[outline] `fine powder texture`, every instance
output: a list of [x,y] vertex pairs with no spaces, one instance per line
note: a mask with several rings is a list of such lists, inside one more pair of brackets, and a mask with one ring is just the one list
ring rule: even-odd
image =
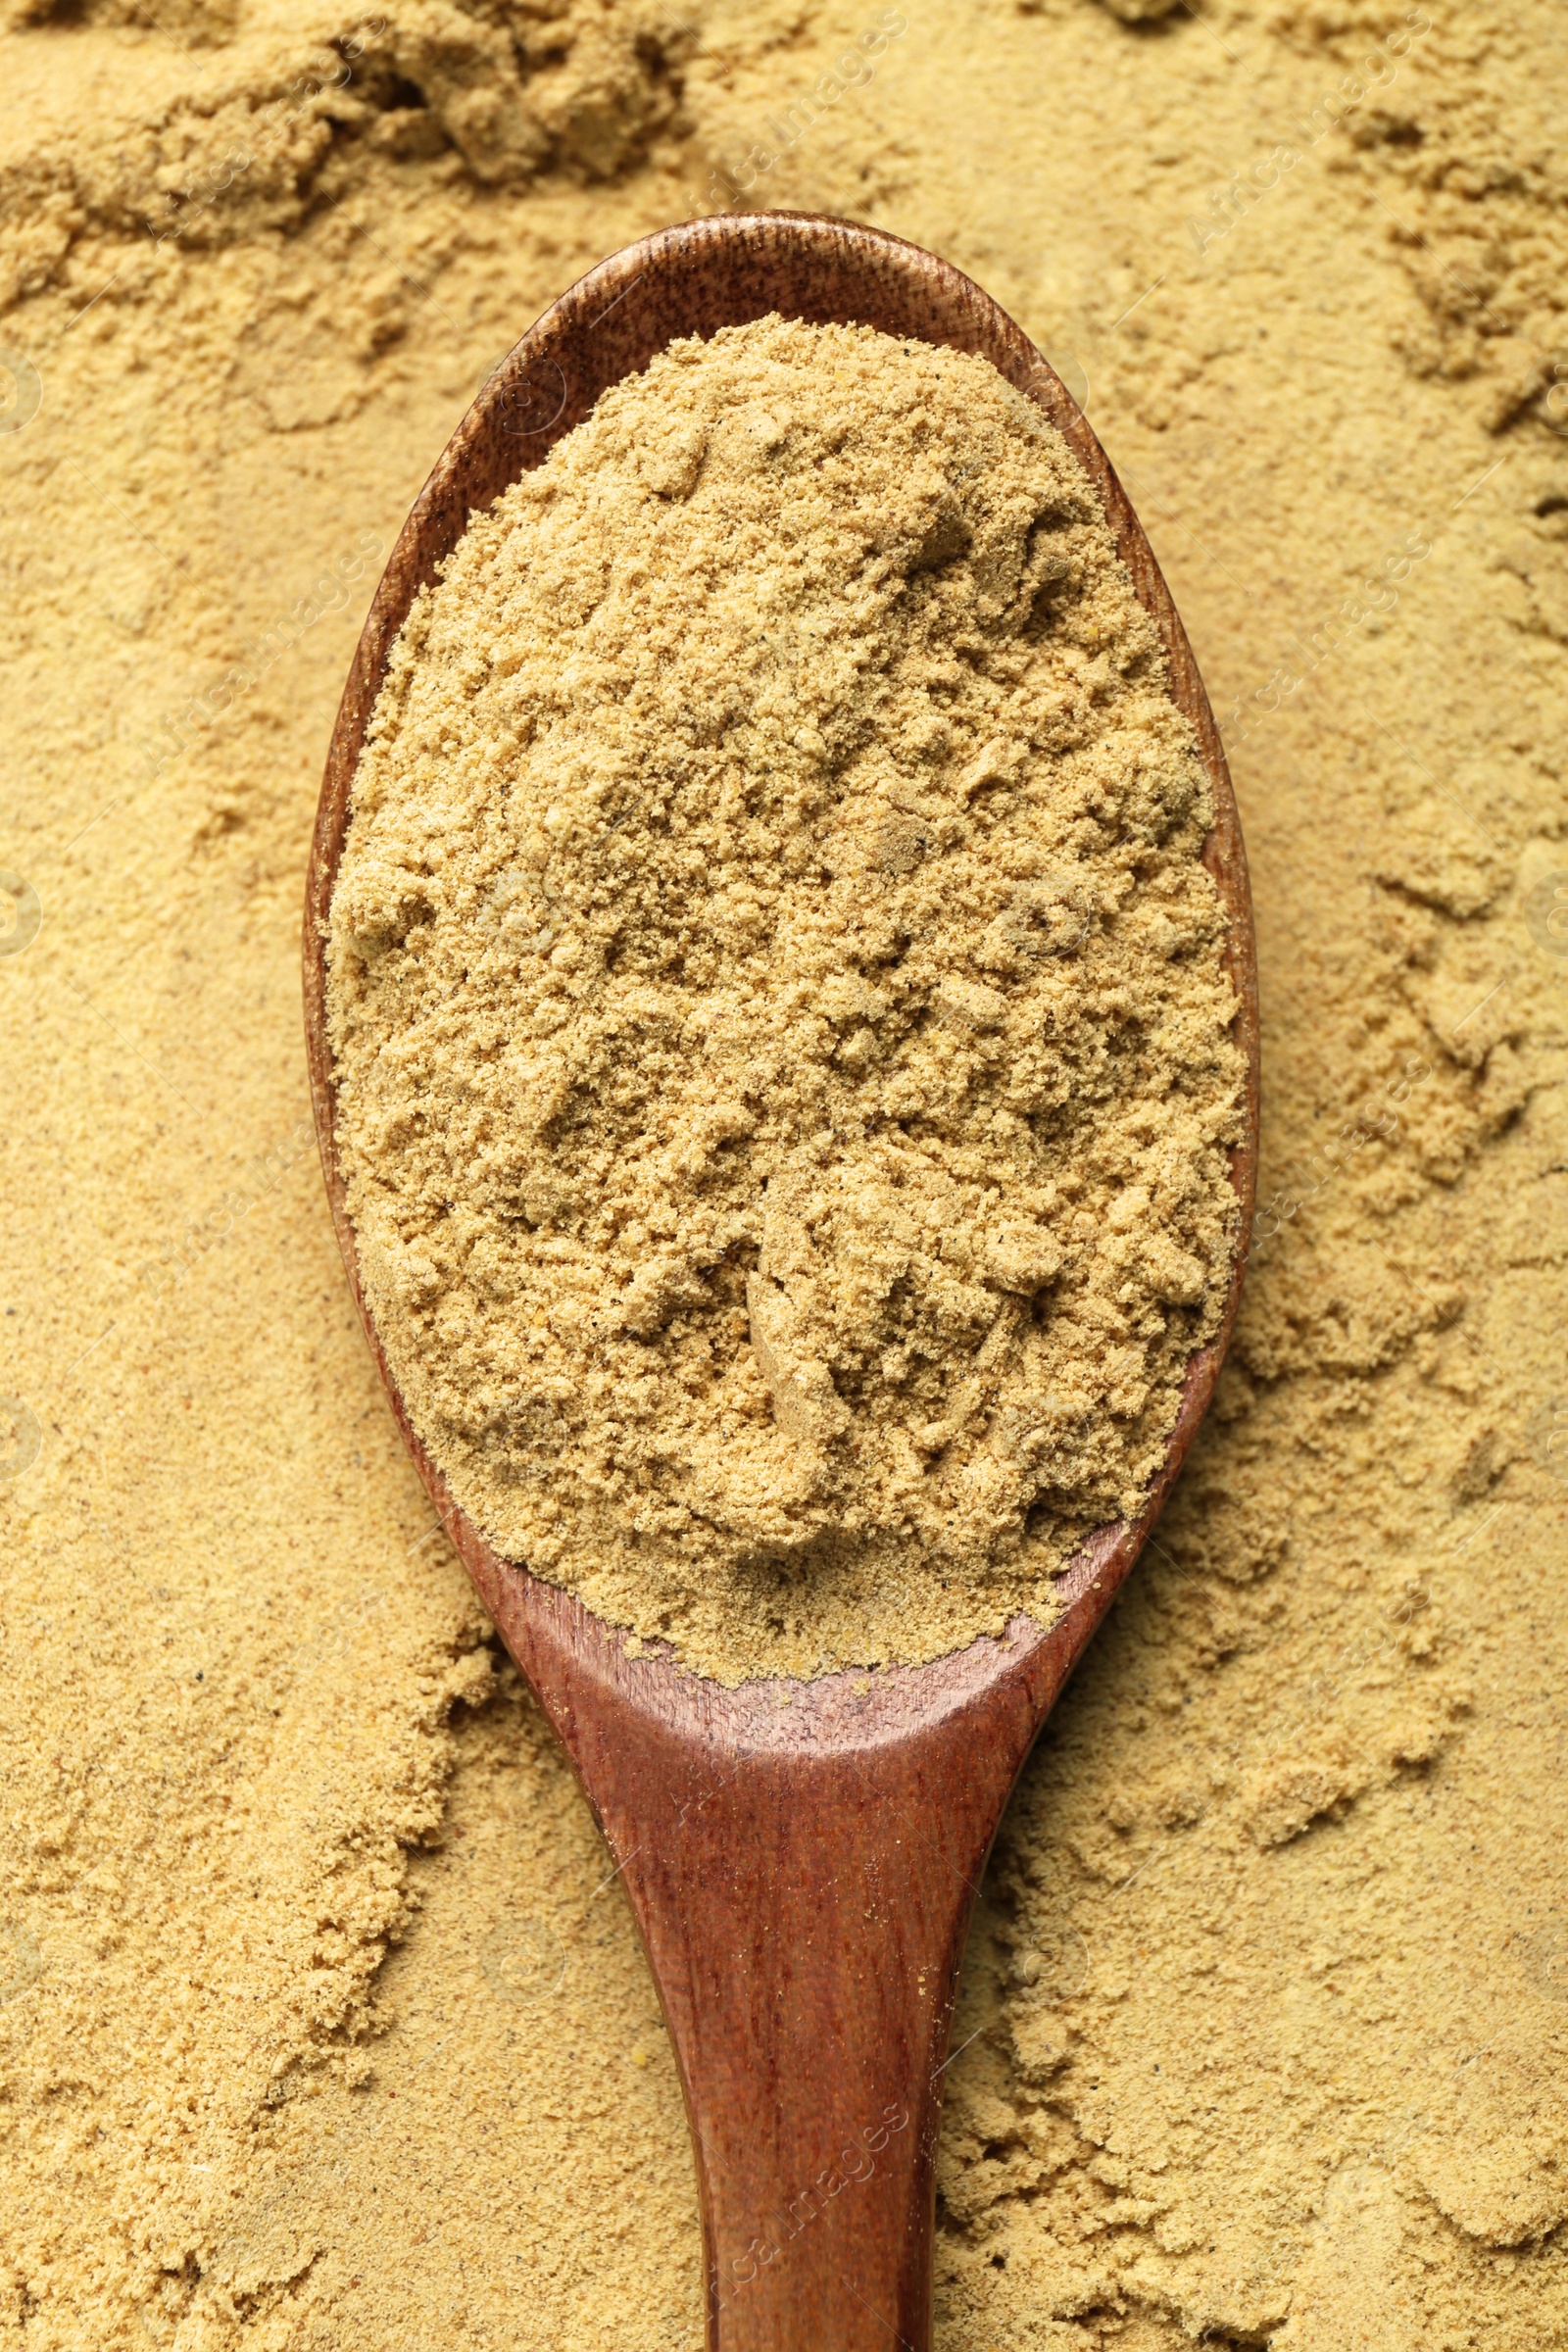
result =
[[934,2352],[1557,2352],[1568,2343],[1568,964],[1552,917],[1568,889],[1568,146],[1561,0],[1210,0],[1134,25],[1099,0],[924,0],[875,57],[876,0],[485,0],[481,15],[435,0],[16,0],[0,39],[0,499],[8,578],[0,839],[6,1244],[0,1298],[0,2344],[17,2352],[704,2352],[700,2218],[679,2081],[615,1867],[559,1749],[502,1653],[405,1453],[345,1285],[312,1132],[297,977],[305,867],[326,741],[379,569],[431,466],[497,357],[582,270],[702,204],[760,203],[867,218],[951,258],[1001,301],[1075,387],[1152,536],[1222,723],[1250,858],[1264,1019],[1261,1200],[1236,1339],[1184,1477],[1026,1767],[984,1880],[942,2084]]
[[400,636],[360,772],[331,918],[331,1011],[349,1183],[368,1294],[401,1388],[461,1500],[499,1547],[718,1676],[928,1658],[1051,1598],[1050,1577],[1089,1528],[1135,1514],[1158,1468],[1190,1353],[1215,1325],[1236,1220],[1225,1146],[1236,1138],[1239,1066],[1217,892],[1198,858],[1211,812],[1189,728],[1168,698],[1161,651],[1083,470],[1053,426],[984,360],[874,333],[770,319],[670,347],[472,523]]

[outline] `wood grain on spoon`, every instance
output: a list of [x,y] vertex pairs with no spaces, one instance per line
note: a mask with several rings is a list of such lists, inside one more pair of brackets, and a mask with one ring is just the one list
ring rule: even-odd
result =
[[[880,232],[826,218],[759,214],[687,224],[632,246],[594,270],[549,310],[491,377],[437,465],[398,541],[361,640],[333,734],[314,844],[304,936],[308,1049],[326,1184],[345,1263],[394,1412],[442,1521],[575,1767],[627,1890],[664,2008],[691,2122],[704,2220],[709,2345],[726,2352],[924,2352],[929,2347],[935,2143],[950,2023],[971,1902],[1008,1792],[1053,1701],[1135,1560],[1207,1405],[1236,1311],[1252,1202],[1257,1117],[1255,971],[1245,855],[1219,736],[1184,631],[1143,531],[1082,413],[1024,334],[970,279],[927,252]],[[1203,858],[1231,916],[1225,953],[1250,1072],[1243,1140],[1232,1158],[1240,1236],[1217,1336],[1192,1357],[1163,1470],[1141,1519],[1095,1535],[1060,1578],[1061,1613],[1048,1629],[1020,1616],[1005,1634],[925,1667],[728,1689],[683,1674],[667,1656],[640,1654],[566,1592],[498,1556],[459,1507],[410,1421],[366,1307],[336,1145],[334,1081],[325,1026],[325,929],[361,750],[391,649],[418,588],[431,581],[469,520],[590,413],[600,394],[670,342],[774,313],[814,322],[854,322],[985,356],[1059,428],[1094,481],[1140,597],[1161,630],[1173,698],[1193,725],[1216,808]]]

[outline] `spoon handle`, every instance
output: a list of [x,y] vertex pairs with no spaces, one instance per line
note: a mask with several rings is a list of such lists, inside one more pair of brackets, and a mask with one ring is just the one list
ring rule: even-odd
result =
[[974,1895],[1004,1805],[1037,1730],[1109,1592],[1083,1572],[1086,1590],[1048,1632],[1019,1619],[1008,1642],[984,1642],[934,1669],[731,1690],[671,1675],[662,1660],[627,1660],[620,1642],[569,1598],[466,1544],[474,1580],[570,1756],[606,1836],[660,1991],[687,2101],[704,2221],[709,2352],[929,2352],[936,2133],[956,1980]]
[[674,1831],[630,1856],[623,1875],[662,1993],[686,2090],[704,2213],[710,2352],[928,2352],[935,2154],[943,2070],[964,1938],[983,1861],[1017,1763],[988,1739],[983,1754],[968,1753],[965,1726],[952,1721],[921,1737],[847,1753],[760,1753],[727,1762],[672,1749],[651,1766],[692,1789]]

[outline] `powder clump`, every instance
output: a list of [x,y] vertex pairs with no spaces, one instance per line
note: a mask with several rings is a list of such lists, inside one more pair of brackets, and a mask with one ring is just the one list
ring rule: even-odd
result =
[[872,332],[769,319],[669,347],[471,524],[399,638],[360,769],[331,919],[330,1011],[345,1163],[367,1292],[408,1406],[465,1507],[500,1548],[721,1679],[932,1657],[1051,1599],[1051,1579],[1088,1529],[1137,1510],[1159,1465],[1190,1353],[1214,1329],[1236,1219],[1227,1167],[1242,1083],[1217,894],[1199,857],[1211,811],[1191,733],[1167,695],[1162,653],[1088,480],[1059,434],[984,361]]

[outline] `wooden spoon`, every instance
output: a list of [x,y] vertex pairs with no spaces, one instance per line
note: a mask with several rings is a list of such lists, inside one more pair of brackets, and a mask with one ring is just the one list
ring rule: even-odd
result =
[[[928,2352],[935,2159],[943,2073],[961,1953],[978,1881],[1010,1789],[1050,1707],[1137,1556],[1209,1400],[1238,1301],[1255,1178],[1256,998],[1250,896],[1237,811],[1214,720],[1182,626],[1146,538],[1084,415],[1019,328],[973,282],[932,254],[879,231],[828,218],[759,214],[692,222],[632,245],[588,273],[542,317],[489,380],[438,463],[395,548],[361,639],[332,738],[310,869],[304,954],[309,1059],[326,1185],[350,1283],[409,1450],[483,1599],[566,1750],[617,1864],[663,2005],[691,2123],[702,2210],[710,2352]],[[1098,1531],[1060,1577],[1061,1612],[1048,1628],[1019,1615],[1005,1633],[925,1667],[722,1688],[657,1654],[625,1655],[624,1638],[564,1592],[497,1554],[458,1505],[409,1418],[365,1301],[337,1150],[334,1079],[324,1014],[326,923],[362,748],[391,648],[415,598],[479,512],[591,412],[600,394],[670,343],[769,315],[852,323],[984,355],[1059,428],[1096,484],[1123,558],[1164,642],[1173,699],[1194,726],[1217,813],[1202,855],[1230,915],[1226,954],[1250,1073],[1244,1140],[1231,1160],[1241,1218],[1218,1336],[1193,1355],[1163,1468],[1141,1519]]]

